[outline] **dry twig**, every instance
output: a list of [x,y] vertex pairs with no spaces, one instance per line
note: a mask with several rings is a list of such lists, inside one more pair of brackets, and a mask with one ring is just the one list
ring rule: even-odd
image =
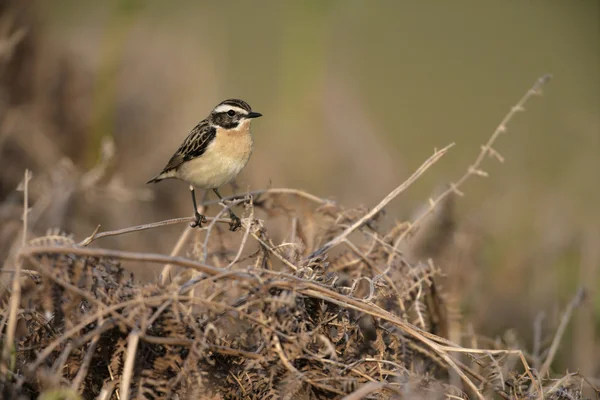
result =
[[[18,311],[21,298],[21,274],[22,260],[17,260],[12,282],[12,290],[10,299],[9,312],[6,337],[5,336],[2,357],[2,361],[8,366],[9,370],[12,369],[11,354],[14,348],[15,333],[17,322]],[[24,195],[23,206],[23,219],[22,238],[21,242],[24,247],[26,243],[28,222],[29,202],[28,196],[29,194],[29,182],[31,178],[31,171],[25,170],[22,186]]]
[[[455,194],[459,196],[465,195],[458,189],[472,176],[476,176],[487,177],[488,175],[485,171],[481,170],[481,164],[486,155],[496,158],[499,161],[503,163],[504,159],[492,146],[500,135],[506,132],[508,123],[512,120],[516,113],[524,111],[524,106],[530,97],[541,94],[542,87],[551,79],[552,75],[548,74],[538,78],[534,84],[510,110],[496,128],[486,143],[481,148],[480,152],[472,165],[468,167],[466,173],[457,181],[450,184],[448,189],[441,193],[437,198],[429,200],[429,208],[412,222],[408,227],[396,240],[393,247],[397,251],[400,245],[410,232],[434,210],[445,198],[451,194]],[[389,269],[396,256],[396,251],[394,251],[389,254],[387,265]]]
[[378,204],[374,208],[361,218],[343,231],[343,232],[331,240],[307,257],[309,259],[317,257],[343,242],[345,238],[372,218],[390,203],[395,198],[402,193],[416,181],[420,176],[443,156],[455,144],[451,144],[439,150],[436,150],[433,155],[426,160],[408,179],[390,193]]

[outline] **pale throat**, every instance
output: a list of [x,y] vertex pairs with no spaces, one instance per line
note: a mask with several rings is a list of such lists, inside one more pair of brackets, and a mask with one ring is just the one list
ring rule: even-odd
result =
[[236,128],[224,131],[229,135],[242,135],[249,134],[250,130],[250,126],[251,120],[249,119],[243,119],[238,125]]
[[241,121],[237,127],[232,129],[219,129],[217,132],[217,136],[212,146],[214,153],[219,155],[219,157],[234,160],[245,165],[248,160],[253,148],[253,141],[250,132],[250,122],[252,121],[246,119]]

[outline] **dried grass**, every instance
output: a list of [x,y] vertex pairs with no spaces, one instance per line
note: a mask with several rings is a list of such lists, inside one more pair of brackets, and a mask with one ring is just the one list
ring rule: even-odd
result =
[[[435,211],[445,227],[453,224],[446,211],[453,195],[462,195],[460,187],[472,176],[488,176],[480,167],[486,156],[504,161],[492,145],[531,96],[539,94],[548,77],[542,77],[509,112],[464,175],[429,203],[426,210],[410,222],[396,223],[381,212],[449,150],[450,146],[435,152],[415,173],[370,209],[346,209],[336,203],[296,189],[286,188],[249,192],[242,198],[227,198],[217,216],[202,231],[185,228],[170,255],[89,247],[103,238],[145,234],[159,237],[162,226],[191,222],[193,217],[172,219],[103,233],[100,226],[79,242],[57,229],[35,238],[30,226],[40,218],[62,216],[74,193],[103,194],[115,199],[147,197],[147,193],[129,190],[107,172],[114,166],[114,147],[110,141],[103,143],[100,163],[81,173],[48,142],[40,148],[23,147],[35,152],[24,157],[8,150],[13,168],[25,166],[29,157],[50,174],[37,176],[30,185],[27,171],[22,183],[23,207],[19,209],[10,198],[0,205],[0,214],[13,216],[2,227],[0,244],[6,259],[2,271],[7,283],[1,290],[0,335],[0,396],[5,399],[213,399],[430,398],[581,399],[586,386],[599,395],[594,383],[574,372],[559,377],[551,374],[551,366],[572,313],[584,296],[581,290],[569,304],[550,343],[542,343],[539,331],[532,355],[509,342],[495,341],[457,330],[458,312],[446,294],[442,270],[416,248],[439,248],[444,237],[423,235],[426,221]],[[35,22],[19,6],[28,2],[11,1],[0,7],[0,26],[4,26],[0,62],[3,86],[9,88],[7,108],[1,110],[0,151],[8,148],[15,119],[21,122],[33,79],[28,61],[36,57]],[[78,132],[82,128],[64,113],[73,106],[62,81],[57,83],[57,100],[51,111],[57,132]],[[141,283],[123,268],[125,261],[163,270],[156,282]],[[236,204],[245,207],[242,234],[233,234],[220,227],[230,222],[220,216]],[[39,191],[37,214],[30,213],[30,191]],[[1,183],[14,188],[14,173],[3,169]],[[459,342],[461,334],[472,338],[468,348]],[[51,160],[64,159],[57,168]],[[17,214],[22,214],[22,223],[15,223]]]
[[[423,219],[454,192],[471,176],[486,176],[480,166],[486,154],[502,160],[492,146],[514,114],[523,110],[524,103],[549,79],[543,76],[509,112],[464,176],[430,203],[427,211],[410,223],[389,224],[380,211],[448,151],[449,147],[435,152],[413,175],[370,210],[348,210],[331,201],[294,189],[272,189],[248,193],[243,199],[226,199],[219,214],[200,232],[186,228],[171,255],[132,252],[88,247],[102,238],[158,229],[165,225],[190,222],[192,218],[180,218],[107,232],[96,231],[78,243],[59,231],[17,244],[13,270],[12,288],[4,298],[1,318],[3,350],[0,387],[3,398],[146,399],[246,398],[250,399],[385,398],[581,398],[583,385],[594,386],[576,373],[552,380],[549,369],[571,313],[584,296],[579,292],[568,308],[538,373],[529,366],[531,359],[524,351],[496,342],[467,349],[445,338],[449,321],[438,268],[431,262],[409,261],[399,249],[410,238]],[[123,261],[163,264],[162,278],[154,283],[138,283],[121,265]],[[221,230],[227,208],[241,203],[246,209],[241,237]],[[270,218],[280,218],[284,240],[276,244],[267,227]],[[27,238],[27,174],[23,187],[25,191],[23,238]],[[190,249],[191,257],[177,256],[186,247]],[[451,376],[459,376],[460,382],[451,385]]]

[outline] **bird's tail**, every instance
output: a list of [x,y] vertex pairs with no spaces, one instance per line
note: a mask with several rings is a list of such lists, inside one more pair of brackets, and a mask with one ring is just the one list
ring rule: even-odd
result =
[[167,178],[169,177],[164,175],[166,174],[163,172],[161,172],[161,173],[157,175],[153,178],[147,182],[146,183],[146,184],[155,183],[162,181],[162,180]]
[[161,181],[165,179],[174,178],[174,170],[170,170],[166,171],[163,171],[147,182],[146,181],[147,184],[160,182]]

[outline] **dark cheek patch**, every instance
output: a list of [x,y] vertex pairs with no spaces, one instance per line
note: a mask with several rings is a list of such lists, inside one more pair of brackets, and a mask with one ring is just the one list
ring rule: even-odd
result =
[[215,115],[214,119],[214,123],[219,126],[223,126],[223,125],[225,122],[225,117],[223,113],[222,113]]
[[223,128],[228,129],[233,129],[237,127],[238,126],[238,122],[234,121],[227,121],[221,125]]
[[213,118],[214,124],[226,129],[232,129],[237,127],[239,123],[237,119],[233,119],[225,113],[218,113],[220,114],[216,114]]

